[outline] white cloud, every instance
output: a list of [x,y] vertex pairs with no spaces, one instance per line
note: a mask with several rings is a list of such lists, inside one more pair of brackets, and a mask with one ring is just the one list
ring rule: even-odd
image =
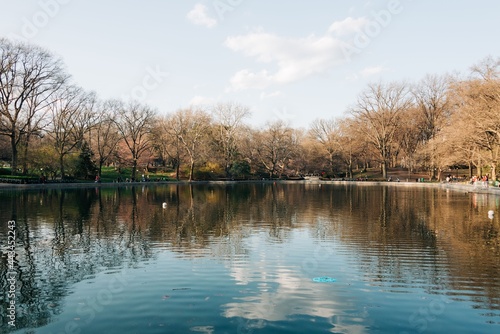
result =
[[214,27],[217,23],[217,20],[209,16],[206,5],[201,4],[196,4],[192,10],[188,13],[186,17],[190,20],[189,21],[196,25],[201,25],[210,28]]
[[243,35],[228,37],[224,44],[233,51],[240,52],[249,57],[253,58],[259,63],[274,64],[278,69],[271,74],[267,69],[256,72],[249,69],[240,70],[231,78],[232,90],[238,90],[252,88],[263,89],[274,84],[285,84],[297,81],[312,75],[323,73],[333,67],[342,63],[346,60],[342,47],[345,42],[331,35],[317,36],[313,35],[303,38],[291,38],[278,36],[273,34],[260,31]]
[[298,81],[310,76],[324,73],[349,60],[352,52],[352,38],[361,31],[370,21],[364,17],[357,18],[347,17],[346,19],[332,23],[326,33],[320,36],[314,35],[299,38],[285,37],[263,31],[263,29],[242,35],[228,37],[225,42],[225,46],[234,51],[254,59],[257,63],[270,64],[271,68],[256,70],[248,68],[236,72],[230,80],[231,86],[230,90],[259,89],[265,89],[276,84],[286,84]]
[[256,89],[264,89],[273,83],[274,79],[273,76],[268,74],[265,70],[255,73],[247,69],[236,72],[230,80],[231,86],[230,90]]
[[343,36],[348,35],[359,32],[365,26],[370,22],[367,18],[363,17],[357,18],[348,17],[341,21],[337,21],[332,24],[329,28],[329,32],[338,36]]

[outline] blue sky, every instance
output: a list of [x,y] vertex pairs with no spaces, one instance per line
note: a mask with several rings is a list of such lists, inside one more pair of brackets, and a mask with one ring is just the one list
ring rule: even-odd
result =
[[470,66],[487,56],[499,57],[500,1],[462,1],[399,0],[369,1],[311,0],[307,1],[277,0],[142,0],[24,0],[18,1],[0,0],[0,36],[28,41],[46,48],[62,58],[76,83],[88,90],[94,90],[103,98],[136,98],[149,104],[164,114],[194,105],[206,107],[218,102],[237,102],[250,108],[252,115],[246,122],[259,127],[267,121],[283,119],[295,127],[306,127],[316,118],[342,117],[349,106],[355,103],[357,95],[371,82],[401,80],[415,82],[427,74],[443,74],[449,72],[467,73]]

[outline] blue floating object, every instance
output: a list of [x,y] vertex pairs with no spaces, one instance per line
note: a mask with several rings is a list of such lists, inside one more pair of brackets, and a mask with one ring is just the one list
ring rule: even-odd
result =
[[317,277],[313,278],[313,281],[316,282],[336,282],[336,279],[330,277],[324,276],[322,277]]

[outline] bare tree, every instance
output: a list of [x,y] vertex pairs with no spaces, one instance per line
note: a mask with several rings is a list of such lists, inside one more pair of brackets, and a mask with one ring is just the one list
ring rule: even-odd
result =
[[423,141],[432,139],[442,128],[452,112],[449,97],[449,89],[452,78],[449,76],[427,75],[418,83],[412,88],[412,92],[415,99],[417,109],[413,112],[417,117],[418,125],[422,134]]
[[478,77],[486,81],[497,80],[500,78],[500,58],[495,58],[488,56],[472,66],[471,69],[473,76]]
[[452,115],[448,124],[446,124],[438,134],[431,140],[430,144],[419,148],[419,151],[426,155],[430,154],[426,150],[432,149],[436,154],[436,167],[440,171],[446,167],[450,167],[456,165],[468,165],[469,169],[469,177],[472,177],[473,167],[477,167],[480,172],[480,167],[481,161],[484,161],[484,151],[477,145],[478,139],[474,128],[469,126],[468,121],[458,112]]
[[158,118],[155,123],[152,134],[154,143],[154,148],[159,154],[163,161],[169,161],[169,162],[175,170],[176,179],[180,181],[180,168],[184,161],[185,155],[184,144],[180,141],[183,133],[181,118],[176,116],[176,114],[170,114],[166,116]]
[[55,96],[56,99],[50,104],[49,108],[51,112],[51,124],[47,133],[52,140],[59,158],[61,178],[65,179],[65,165],[64,160],[67,155],[73,152],[80,147],[84,140],[86,134],[95,123],[96,117],[94,106],[96,99],[95,94],[86,92],[79,87],[73,86],[66,86],[58,90]]
[[251,114],[248,108],[235,103],[219,103],[213,107],[213,114],[215,117],[215,122],[214,126],[215,130],[213,139],[215,144],[216,150],[221,156],[223,163],[226,177],[231,177],[231,168],[237,157],[239,149],[238,150],[237,136],[242,124],[243,120]]
[[392,146],[395,140],[395,135],[400,119],[402,112],[412,106],[412,100],[406,85],[401,83],[393,83],[385,84],[379,83],[377,84],[370,84],[366,90],[361,93],[356,104],[350,111],[355,118],[359,136],[366,136],[368,141],[377,149],[382,170],[383,177],[387,179],[387,168]]
[[[402,164],[408,168],[408,178],[411,178],[411,173],[415,166],[416,157],[415,156],[418,149],[422,144],[423,140],[421,127],[420,129],[419,123],[415,121],[415,116],[417,116],[420,110],[413,108],[402,111],[402,116],[400,120],[399,125],[395,134],[396,142],[400,152],[402,153]],[[435,141],[433,140],[437,134],[433,134],[432,136],[427,138],[425,142],[429,148],[434,146]],[[433,149],[431,152],[432,154],[433,167],[437,166],[437,150]],[[440,125],[441,128],[444,125]]]
[[[425,146],[424,151],[428,153],[424,158],[428,163],[432,179],[436,177],[435,173],[437,168],[436,162],[438,159],[436,146],[428,147],[436,143],[434,138],[442,129],[451,115],[452,110],[449,95],[449,90],[452,79],[449,75],[440,76],[436,75],[427,75],[411,89],[416,103],[416,109],[408,116],[412,123],[411,135],[406,132],[406,137],[415,135],[415,128],[419,131],[418,140]],[[411,149],[412,142],[406,140],[406,153],[409,153],[408,149]],[[406,138],[412,141],[418,138]],[[407,127],[411,125],[406,122]]]
[[156,113],[155,111],[148,106],[135,101],[132,101],[127,104],[122,106],[121,111],[115,120],[115,123],[122,140],[123,140],[131,154],[132,162],[131,180],[136,180],[136,172],[139,158],[147,151],[151,148],[151,132]]
[[297,137],[292,128],[291,128],[283,121],[279,120],[272,123],[269,123],[263,131],[256,132],[254,133],[253,144],[254,155],[269,173],[269,177],[271,178],[275,175],[281,176],[289,160],[291,159],[298,144]]
[[456,102],[458,117],[465,121],[466,126],[460,131],[465,135],[472,139],[479,150],[483,152],[484,162],[490,165],[491,169],[491,178],[496,179],[497,168],[500,156],[500,58],[496,59],[489,57],[472,67],[472,74],[471,79],[457,82],[453,86],[453,92]]
[[317,119],[312,122],[310,126],[309,135],[316,141],[320,144],[327,157],[328,165],[331,173],[335,173],[336,158],[340,153],[341,151],[339,139],[339,133],[340,131],[339,126],[340,122],[336,119]]
[[18,163],[18,148],[24,138],[26,154],[30,136],[42,130],[46,124],[44,121],[48,105],[52,102],[53,96],[58,89],[65,83],[68,78],[63,69],[62,62],[43,49],[35,46],[18,43],[12,43],[5,39],[0,39],[0,134],[10,137],[12,156],[11,166],[13,174],[17,171]]
[[190,166],[189,181],[192,181],[194,177],[194,170],[197,160],[201,154],[201,148],[204,141],[207,137],[212,121],[209,115],[204,111],[200,109],[185,109],[179,110],[172,115],[171,123],[173,126],[172,134],[174,134],[188,156]]
[[121,138],[114,120],[118,117],[119,113],[122,109],[122,102],[115,100],[109,100],[100,103],[98,107],[97,116],[98,120],[94,127],[89,134],[89,137],[93,139],[93,149],[97,155],[98,175],[101,176],[103,165],[107,163],[116,151],[117,145]]
[[288,167],[293,169],[293,172],[296,176],[318,172],[324,168],[317,167],[323,163],[324,155],[323,151],[319,149],[319,145],[316,140],[313,139],[306,130],[297,129],[296,131],[298,144],[294,151],[293,159]]
[[347,169],[347,174],[349,178],[353,179],[353,169],[355,162],[357,162],[362,154],[365,146],[365,140],[357,135],[356,124],[351,118],[347,118],[339,122],[338,132],[337,134],[339,145],[339,155]]

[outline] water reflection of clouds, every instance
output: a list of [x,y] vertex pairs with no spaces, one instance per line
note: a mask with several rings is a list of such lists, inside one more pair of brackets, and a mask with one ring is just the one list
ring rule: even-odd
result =
[[[251,286],[251,289],[240,291],[241,295],[233,297],[233,301],[222,306],[223,311],[222,315],[228,318],[237,318],[246,319],[247,325],[252,328],[264,328],[267,322],[289,321],[291,318],[298,317],[324,318],[326,322],[331,324],[330,331],[337,331],[341,328],[349,333],[363,333],[367,330],[363,324],[366,319],[350,315],[348,321],[343,321],[346,310],[352,310],[356,307],[337,291],[338,287],[335,287],[328,283],[316,283],[307,275],[311,273],[297,266],[287,265],[286,256],[291,255],[274,251],[272,246],[262,244],[261,250],[256,250],[250,254],[252,260],[244,261],[228,261],[227,265],[231,275],[237,285]],[[292,243],[299,242],[302,248],[311,250],[315,248],[312,240],[300,233],[300,240],[288,240]]]

